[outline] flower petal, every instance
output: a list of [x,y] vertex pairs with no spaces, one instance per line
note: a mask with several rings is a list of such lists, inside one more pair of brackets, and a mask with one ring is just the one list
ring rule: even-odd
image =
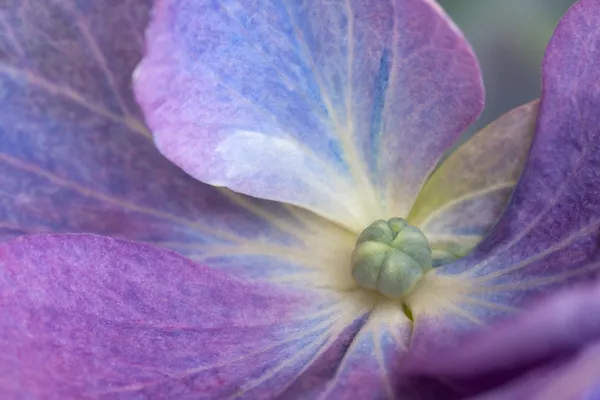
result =
[[542,386],[536,394],[540,399],[559,400],[569,400],[573,399],[592,400],[597,399],[600,394],[600,360],[600,340],[583,350],[570,362],[564,367],[558,370],[548,385]]
[[491,234],[467,257],[432,272],[413,293],[409,302],[416,320],[412,349],[416,353],[434,354],[438,346],[452,345],[460,334],[473,330],[476,324],[490,322],[502,315],[513,312],[534,296],[588,279],[600,270],[600,189],[598,172],[600,164],[600,87],[594,83],[600,81],[600,26],[592,21],[600,19],[600,3],[593,0],[582,0],[575,4],[561,21],[548,47],[543,67],[543,90],[535,139],[525,171],[506,211]]
[[[354,238],[351,234],[309,213],[289,206],[253,199],[200,183],[174,166],[156,151],[139,113],[130,88],[131,74],[142,53],[142,34],[151,2],[127,0],[109,6],[90,1],[9,2],[0,13],[0,218],[0,239],[36,232],[89,232],[147,242],[170,248],[196,259],[252,278],[284,280],[289,283],[310,283],[343,288],[353,284],[348,270]],[[329,246],[326,252],[321,244],[325,241]]]
[[584,350],[571,361],[559,362],[543,366],[520,377],[494,390],[472,398],[474,400],[538,399],[542,400],[571,400],[575,399],[588,400],[597,400],[600,393],[600,368],[600,341],[598,343]]
[[395,304],[386,305],[378,304],[377,308],[369,315],[369,319],[348,347],[343,359],[337,368],[335,376],[321,392],[319,399],[343,399],[347,398],[382,399],[397,398],[398,394],[397,380],[404,353],[406,352],[410,335],[411,323],[399,307]]
[[158,0],[147,36],[149,49],[135,76],[136,93],[162,152],[197,179],[254,196],[297,204],[358,231],[381,216],[406,216],[419,190],[442,154],[479,113],[484,100],[477,62],[465,39],[435,2],[428,0],[391,0],[334,2],[319,0],[284,2],[273,0],[208,1]]
[[554,295],[527,309],[515,319],[501,324],[493,325],[474,336],[470,336],[460,345],[427,361],[418,367],[421,373],[467,378],[496,371],[515,369],[533,364],[539,361],[566,354],[571,354],[600,340],[600,321],[595,316],[600,314],[600,281],[592,285],[587,285]]
[[343,340],[351,340],[353,333],[348,328],[360,313],[346,297],[342,298],[332,291],[291,290],[281,286],[251,283],[194,263],[168,250],[93,235],[33,235],[0,244],[0,370],[3,378],[0,383],[1,398],[178,398],[274,398],[289,388],[298,377],[309,375],[312,362],[325,351],[341,331],[346,330]]
[[429,239],[436,258],[447,262],[465,256],[489,232],[504,210],[511,194],[524,167],[534,133],[538,106],[538,100],[515,109],[504,115],[468,140],[453,152],[441,165],[428,180],[411,210],[408,219],[411,224],[419,227]]
[[152,148],[151,135],[144,126],[130,89],[130,75],[141,54],[140,35],[146,25],[150,1],[125,1],[110,7],[87,1],[74,2],[62,1],[53,2],[13,1],[3,8],[0,22],[0,43],[3,57],[0,66],[0,157],[0,238],[33,232],[88,231],[143,240],[183,241],[198,240],[193,230],[197,211],[193,205],[211,201],[210,195],[165,160]]

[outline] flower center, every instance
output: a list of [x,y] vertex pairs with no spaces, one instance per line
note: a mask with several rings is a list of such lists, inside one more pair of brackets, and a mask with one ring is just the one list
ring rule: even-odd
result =
[[387,221],[379,220],[372,223],[358,237],[351,261],[353,279],[362,287],[377,291],[390,299],[400,299],[411,290],[432,266],[432,252],[428,241],[424,234],[416,227],[409,224],[403,218],[392,218]]

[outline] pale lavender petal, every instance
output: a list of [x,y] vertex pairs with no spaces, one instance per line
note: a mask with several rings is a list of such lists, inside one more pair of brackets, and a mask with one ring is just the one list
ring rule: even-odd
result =
[[411,350],[416,355],[433,356],[439,347],[452,346],[460,335],[476,330],[502,316],[511,315],[534,297],[592,278],[600,269],[600,253],[597,248],[600,238],[600,115],[600,86],[594,83],[600,81],[600,24],[600,3],[593,0],[581,0],[573,6],[560,23],[547,49],[543,67],[543,90],[536,133],[526,169],[505,213],[492,232],[470,256],[432,272],[408,301],[413,309],[416,321]]
[[112,399],[169,398],[183,399],[274,398],[287,390],[298,379],[311,375],[311,365],[335,342],[351,341],[360,324],[351,322],[362,317],[348,297],[340,297],[332,291],[290,289],[282,286],[251,283],[194,263],[168,250],[94,235],[32,235],[0,244],[0,397],[14,399],[108,398]]
[[482,109],[483,97],[480,73],[474,55],[462,35],[433,0],[380,0],[335,2],[320,0],[285,2],[274,0],[233,0],[221,1],[159,0],[147,35],[148,51],[135,77],[136,93],[162,152],[194,177],[211,184],[224,185],[242,193],[300,205],[358,231],[381,216],[406,216],[420,189],[444,151],[474,119]]
[[438,263],[447,263],[468,254],[491,230],[504,210],[523,170],[534,134],[538,107],[538,101],[533,101],[509,112],[502,116],[458,147],[435,171],[421,191],[408,217],[410,223],[419,227],[428,238]]

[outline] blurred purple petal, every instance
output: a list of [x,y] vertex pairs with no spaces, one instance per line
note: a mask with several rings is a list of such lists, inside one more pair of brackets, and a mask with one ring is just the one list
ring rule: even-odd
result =
[[497,370],[508,370],[530,365],[541,360],[552,358],[557,355],[573,353],[600,340],[600,319],[596,317],[600,312],[600,282],[592,286],[588,285],[552,296],[529,308],[514,320],[499,324],[493,325],[479,333],[474,337],[469,337],[453,349],[438,355],[419,367],[419,370],[427,373],[459,377],[487,373]]
[[[142,120],[131,92],[131,74],[142,53],[142,37],[150,6],[150,1],[128,1],[105,3],[61,0],[51,2],[11,1],[0,7],[0,203],[0,240],[27,233],[52,232],[90,232],[146,242],[170,248],[215,267],[227,268],[233,272],[255,278],[285,280],[289,282],[317,282],[321,286],[347,287],[350,279],[338,279],[348,267],[354,239],[349,233],[301,210],[265,201],[260,201],[202,184],[185,174],[158,153]],[[328,253],[314,249],[324,239],[330,244]],[[311,258],[306,257],[307,249],[312,249]]]
[[447,382],[452,382],[452,387],[464,396],[480,394],[469,398],[485,400],[502,399],[549,399],[566,400],[595,398],[584,396],[598,389],[600,377],[600,320],[596,317],[600,312],[600,280],[592,285],[587,284],[559,293],[537,302],[534,306],[527,309],[514,320],[490,326],[474,335],[468,336],[447,351],[439,352],[416,365],[412,365],[411,375],[429,376]]
[[597,400],[600,393],[600,341],[593,345],[584,349],[571,360],[549,364],[527,373],[517,379],[486,393],[473,397],[473,400],[510,400],[514,399],[551,400]]
[[309,379],[312,365],[335,343],[343,348],[347,346],[364,318],[347,296],[340,298],[334,291],[291,290],[281,286],[249,283],[192,262],[170,251],[144,245],[91,235],[33,235],[0,244],[0,367],[1,374],[0,397],[57,399],[72,398],[164,398],[191,399],[228,398],[236,395],[242,398],[273,398],[285,391],[299,378]]
[[593,0],[583,0],[570,9],[559,25],[548,47],[543,67],[543,86],[538,123],[531,154],[523,176],[504,215],[493,231],[470,256],[434,271],[408,301],[417,320],[411,349],[415,354],[426,357],[441,347],[452,345],[460,335],[503,316],[512,314],[534,296],[550,292],[594,276],[600,269],[599,235],[600,225],[600,88],[596,83],[600,80],[600,25],[594,22],[600,19],[600,3]]
[[475,57],[464,38],[435,2],[428,0],[391,0],[334,2],[321,0],[286,2],[272,0],[215,1],[158,0],[148,34],[148,52],[136,73],[136,93],[162,152],[197,179],[216,185],[224,185],[242,193],[303,206],[358,231],[381,216],[406,216],[419,190],[442,154],[479,113],[484,102],[481,78]]

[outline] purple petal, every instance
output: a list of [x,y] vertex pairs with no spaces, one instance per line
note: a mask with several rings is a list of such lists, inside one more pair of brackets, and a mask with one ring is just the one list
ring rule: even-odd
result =
[[148,34],[148,52],[136,74],[136,93],[162,152],[191,175],[207,183],[226,186],[243,193],[303,206],[358,231],[381,216],[406,216],[423,183],[444,151],[481,111],[483,100],[481,78],[474,55],[460,32],[432,0],[347,1],[343,3],[320,0],[285,2],[273,0],[210,1],[162,0],[157,3]]
[[458,377],[463,376],[467,377],[477,374],[484,374],[498,370],[507,370],[525,366],[563,354],[569,354],[600,340],[600,320],[594,316],[600,315],[600,281],[592,286],[579,287],[544,300],[526,310],[517,318],[502,324],[493,325],[473,337],[469,337],[458,346],[437,356],[419,367],[419,371],[427,373]]
[[0,244],[0,369],[1,373],[0,398],[54,399],[75,398],[136,398],[219,399],[237,396],[241,398],[274,398],[289,388],[297,378],[311,375],[310,366],[336,341],[350,341],[359,325],[349,328],[355,318],[363,318],[348,297],[341,298],[332,291],[292,290],[276,285],[253,284],[196,264],[168,250],[93,235],[33,235]]
[[[131,74],[142,53],[142,36],[150,6],[149,1],[127,0],[106,6],[102,3],[87,1],[12,1],[3,6],[0,15],[0,174],[0,239],[34,232],[89,232],[147,242],[170,248],[203,262],[254,278],[286,280],[295,283],[318,282],[320,286],[347,287],[352,278],[339,279],[347,270],[354,239],[350,234],[304,211],[273,203],[256,200],[202,184],[176,168],[156,151],[135,104],[130,86]],[[316,251],[323,241],[329,242],[329,252]],[[312,249],[310,260],[306,249]]]
[[521,377],[487,393],[471,398],[475,400],[541,399],[546,400],[593,400],[598,399],[600,386],[600,341],[598,343],[584,350],[571,361],[549,364],[528,373]]
[[590,278],[600,269],[600,254],[598,250],[600,227],[600,187],[599,183],[600,148],[600,86],[594,83],[600,81],[600,25],[594,22],[600,19],[600,3],[593,0],[583,0],[574,5],[560,23],[548,47],[543,67],[543,88],[536,134],[526,169],[507,210],[491,234],[470,256],[433,272],[409,301],[417,318],[412,346],[415,354],[432,355],[439,346],[452,345],[460,334],[516,310],[533,297]]
[[124,1],[109,7],[88,1],[57,1],[53,2],[11,1],[4,7],[0,16],[0,45],[2,57],[0,70],[0,130],[0,238],[31,232],[73,232],[88,231],[149,241],[202,241],[193,228],[201,203],[217,203],[218,196],[207,191],[173,167],[154,150],[149,131],[145,128],[129,87],[131,72],[141,56],[143,31],[151,1]]

